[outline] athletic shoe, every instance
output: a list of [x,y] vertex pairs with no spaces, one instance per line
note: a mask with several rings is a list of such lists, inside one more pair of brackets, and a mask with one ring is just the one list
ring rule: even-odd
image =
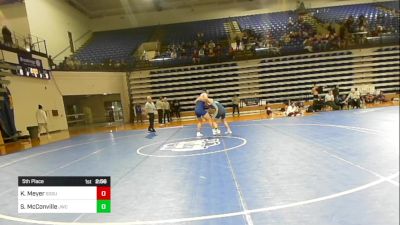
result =
[[229,135],[233,133],[230,131],[227,131],[224,133]]
[[199,132],[198,131],[196,136],[199,137],[204,137],[202,136],[204,135]]
[[151,132],[156,132],[156,130],[154,129],[152,129]]
[[216,129],[212,129],[213,136],[214,135],[219,135],[221,133],[219,129],[217,127]]

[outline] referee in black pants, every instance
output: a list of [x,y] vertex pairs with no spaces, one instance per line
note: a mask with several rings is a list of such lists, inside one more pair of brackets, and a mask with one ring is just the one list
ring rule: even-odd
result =
[[154,128],[154,114],[157,109],[156,108],[152,100],[151,96],[147,96],[147,101],[145,105],[145,109],[148,116],[149,121],[149,125],[148,130],[150,132],[156,132]]

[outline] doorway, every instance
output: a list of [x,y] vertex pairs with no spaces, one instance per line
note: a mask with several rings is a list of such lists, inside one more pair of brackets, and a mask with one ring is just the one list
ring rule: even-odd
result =
[[99,94],[97,95],[83,95],[63,96],[64,103],[66,114],[67,119],[68,127],[93,126],[106,125],[112,123],[123,123],[124,120],[123,109],[121,102],[120,94]]

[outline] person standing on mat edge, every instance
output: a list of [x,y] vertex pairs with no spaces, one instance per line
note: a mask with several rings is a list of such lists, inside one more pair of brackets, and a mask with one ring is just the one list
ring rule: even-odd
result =
[[38,136],[40,137],[41,132],[42,128],[43,127],[46,131],[47,137],[50,137],[47,124],[48,122],[47,114],[46,113],[43,109],[42,105],[38,105],[38,109],[36,113],[36,117],[38,125]]
[[171,118],[171,109],[170,104],[166,97],[164,97],[163,100],[164,117],[164,123],[168,123],[168,124],[172,121]]
[[161,96],[156,102],[155,106],[156,106],[157,111],[158,115],[158,122],[160,126],[163,125],[163,121],[164,107],[163,99]]
[[239,106],[240,100],[238,96],[239,95],[234,95],[236,96],[232,97],[232,116],[234,116],[235,112],[235,108],[237,111],[238,116],[240,116]]
[[201,132],[203,118],[207,120],[207,121],[210,125],[212,129],[213,134],[219,134],[220,132],[218,128],[216,128],[214,129],[212,120],[206,108],[206,104],[208,100],[208,93],[205,89],[195,101],[195,114],[198,120],[197,127],[197,132],[196,136],[198,137],[202,137],[203,135]]
[[147,101],[145,105],[145,110],[147,114],[149,120],[149,124],[148,131],[151,132],[156,132],[154,128],[154,114],[157,109],[152,100],[151,96],[147,96]]

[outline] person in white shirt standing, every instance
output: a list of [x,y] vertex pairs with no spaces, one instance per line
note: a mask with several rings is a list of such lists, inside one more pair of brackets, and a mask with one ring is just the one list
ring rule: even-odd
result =
[[[157,110],[158,116],[158,122],[160,126],[161,124],[162,126],[163,122],[164,106],[163,99],[161,96],[156,102],[155,105]],[[165,121],[164,122],[165,124]]]
[[166,97],[163,98],[163,102],[164,118],[164,123],[170,123],[171,121],[171,113],[170,104]]
[[156,132],[154,128],[154,115],[155,111],[157,111],[156,107],[153,102],[151,96],[147,96],[147,101],[145,105],[145,110],[147,114],[149,120],[149,124],[148,131],[151,132]]
[[38,105],[38,109],[36,113],[36,117],[38,125],[38,135],[40,136],[42,128],[44,128],[46,131],[47,136],[50,137],[47,124],[48,122],[47,114],[46,113],[43,109],[42,105]]

